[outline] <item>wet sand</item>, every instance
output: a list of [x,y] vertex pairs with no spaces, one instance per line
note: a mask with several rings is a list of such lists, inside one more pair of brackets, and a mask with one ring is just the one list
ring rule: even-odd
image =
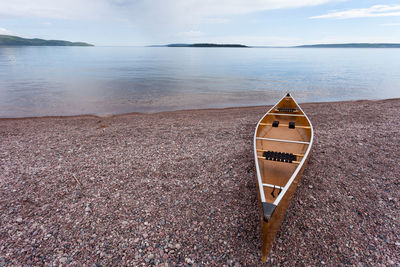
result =
[[[257,199],[252,140],[256,123],[266,110],[265,107],[180,111],[151,114],[130,114],[101,118],[93,116],[0,119],[0,266],[53,264],[99,266],[122,265],[205,265],[250,266],[261,265]],[[315,141],[309,162],[287,212],[267,261],[267,265],[372,265],[397,265],[400,261],[400,163],[400,99],[388,100],[301,104],[314,126]]]

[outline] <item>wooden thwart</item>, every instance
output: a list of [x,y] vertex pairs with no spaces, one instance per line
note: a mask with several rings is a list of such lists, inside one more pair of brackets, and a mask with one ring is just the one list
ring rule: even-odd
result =
[[306,115],[300,114],[295,114],[279,113],[268,113],[265,115],[273,115],[288,116],[296,116],[303,117]]
[[276,139],[270,138],[256,137],[257,141],[258,140],[275,141],[280,142],[292,143],[305,144],[311,144],[308,142],[301,141],[291,140]]
[[[312,128],[309,126],[300,126],[296,125],[295,128],[310,129]],[[265,126],[272,126],[272,124],[270,123],[260,123],[260,125]],[[287,127],[290,125],[286,124],[279,124],[279,126]]]

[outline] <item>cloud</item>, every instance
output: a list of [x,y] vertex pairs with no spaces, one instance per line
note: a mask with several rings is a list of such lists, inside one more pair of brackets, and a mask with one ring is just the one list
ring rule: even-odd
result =
[[0,34],[9,35],[13,34],[11,33],[13,32],[8,31],[7,29],[3,28],[0,27]]
[[370,17],[381,17],[396,16],[400,16],[400,5],[375,5],[369,8],[351,9],[343,11],[332,12],[322,15],[315,16],[309,17],[312,19],[326,19],[324,18],[341,19],[359,18]]
[[[110,29],[116,29],[115,35],[125,31],[136,38],[150,42],[159,42],[159,40],[168,40],[180,37],[182,41],[186,41],[185,37],[191,40],[205,38],[206,34],[197,31],[211,27],[203,25],[229,24],[233,20],[233,16],[255,13],[269,10],[295,8],[320,5],[333,2],[342,2],[343,0],[224,0],[56,0],[16,0],[0,1],[0,18],[10,18],[23,21],[24,18],[35,19],[39,21],[51,22],[55,30],[59,24],[54,20],[66,20],[77,22],[81,25],[107,25],[108,34],[114,34]],[[132,28],[129,33],[128,28]]]
[[[343,0],[304,0],[300,1],[296,0],[60,0],[56,1],[52,0],[15,0],[11,1],[4,1],[0,6],[0,15],[23,17],[67,19],[74,19],[78,18],[95,19],[104,18],[113,19],[112,15],[123,16],[133,19],[139,19],[147,16],[147,20],[154,19],[159,20],[162,18],[180,21],[183,17],[184,20],[191,19],[196,20],[196,23],[203,21],[205,23],[222,23],[227,20],[222,16],[249,13],[267,10],[287,8],[293,8],[318,5],[330,2],[337,2]],[[160,17],[153,17],[157,15]]]
[[178,3],[177,7],[178,6],[182,7],[186,9],[190,10],[190,13],[196,13],[206,17],[215,16],[228,15],[243,14],[262,11],[267,10],[289,8],[293,8],[318,5],[330,2],[336,2],[339,0],[304,0],[300,1],[296,0],[217,0],[219,1],[211,0],[176,0],[174,1],[165,1],[168,2],[173,2]]
[[15,0],[11,1],[2,1],[0,8],[0,15],[17,17],[36,18],[59,19],[73,19],[98,16],[104,15],[107,11],[107,6],[105,1],[83,0],[82,1],[76,0],[62,0],[58,1],[48,0],[37,0],[33,1],[27,0]]

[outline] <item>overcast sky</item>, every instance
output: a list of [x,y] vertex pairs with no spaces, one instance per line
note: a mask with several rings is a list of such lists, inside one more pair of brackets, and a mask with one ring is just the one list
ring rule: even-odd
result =
[[400,0],[386,0],[227,0],[0,0],[0,34],[9,34],[30,38],[59,39],[88,42],[97,45],[145,45],[154,44],[207,42],[224,43],[239,43],[249,45],[283,46],[318,43],[381,42],[400,42]]

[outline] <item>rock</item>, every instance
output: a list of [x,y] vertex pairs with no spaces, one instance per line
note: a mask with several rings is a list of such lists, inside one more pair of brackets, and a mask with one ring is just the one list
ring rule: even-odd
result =
[[24,220],[20,217],[15,220],[19,223],[20,223]]
[[63,257],[59,259],[59,262],[62,263],[66,263],[67,259],[66,257]]
[[[95,118],[68,118],[0,121],[0,166],[8,181],[0,185],[0,198],[1,228],[4,233],[0,239],[0,266],[77,265],[86,263],[90,266],[244,266],[261,266],[260,237],[254,175],[254,161],[250,149],[256,120],[266,112],[257,107],[237,110],[216,110],[116,116],[104,119],[114,123],[104,131],[97,130]],[[400,100],[362,102],[364,107],[356,101],[343,104],[306,104],[315,127],[315,143],[311,157],[283,221],[266,264],[271,266],[314,265],[327,266],[363,264],[392,266],[399,262],[398,213],[396,209],[400,201],[397,195],[400,151],[394,144],[398,143],[400,119],[396,114],[400,106]],[[331,116],[331,107],[342,107],[339,115]],[[73,179],[74,175],[80,179],[81,185]],[[232,166],[227,176],[224,172]],[[332,158],[335,164],[327,164]]]

